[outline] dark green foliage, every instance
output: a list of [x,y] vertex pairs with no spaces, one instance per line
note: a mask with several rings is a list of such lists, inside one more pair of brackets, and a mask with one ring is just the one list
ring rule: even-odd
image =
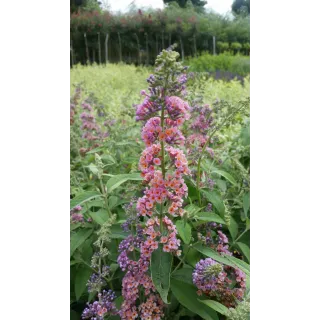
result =
[[233,4],[232,5],[232,11],[237,14],[243,13],[247,13],[250,14],[250,0],[234,0]]
[[181,8],[185,8],[187,4],[188,1],[191,1],[193,6],[198,7],[202,7],[206,5],[207,3],[207,1],[199,0],[163,0],[164,3],[167,4],[174,2],[178,3],[178,4]]

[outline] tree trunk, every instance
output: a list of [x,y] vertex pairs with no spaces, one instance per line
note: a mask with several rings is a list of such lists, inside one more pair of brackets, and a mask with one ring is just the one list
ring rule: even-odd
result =
[[71,65],[73,68],[74,62],[74,57],[73,47],[72,43],[73,44],[71,39],[70,49],[71,53]]
[[181,51],[181,58],[183,62],[184,60],[184,51],[183,44],[181,36],[179,36]]
[[162,50],[166,49],[165,48],[164,41],[164,32],[162,29]]
[[194,33],[193,37],[194,43],[194,55],[196,58],[197,54],[196,39],[196,35]]
[[140,47],[139,38],[137,34],[135,32],[135,35],[137,42],[138,59],[138,64],[141,65],[141,58]]
[[169,46],[171,46],[171,33],[169,33]]
[[216,45],[215,36],[213,36],[213,55],[216,55]]
[[149,34],[145,33],[146,39],[146,64],[148,67],[149,63],[149,54],[148,39],[148,35]]
[[101,64],[101,47],[100,38],[100,34],[98,31],[98,43],[99,57],[99,64]]
[[158,46],[158,33],[156,36],[156,57],[159,53]]
[[86,33],[84,33],[85,45],[86,50],[86,54],[87,64],[91,63],[90,62],[89,51],[87,41]]
[[119,59],[121,63],[122,61],[122,51],[121,38],[120,34],[118,31],[119,46]]
[[95,63],[95,49],[93,49],[93,63]]
[[108,61],[108,45],[109,35],[107,32],[105,42],[105,62],[107,65]]

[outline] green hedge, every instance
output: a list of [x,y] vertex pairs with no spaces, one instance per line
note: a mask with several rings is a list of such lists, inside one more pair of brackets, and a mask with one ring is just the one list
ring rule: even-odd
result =
[[250,44],[250,22],[249,17],[238,16],[234,20],[212,12],[198,13],[193,8],[183,9],[173,5],[161,10],[151,10],[145,11],[137,10],[122,14],[112,14],[108,12],[80,12],[71,14],[71,37],[74,63],[86,63],[88,55],[90,61],[100,62],[99,53],[103,64],[106,60],[105,39],[108,34],[108,62],[115,62],[121,61],[142,64],[152,64],[158,52],[174,43],[178,44],[180,53],[186,57],[199,55],[200,51],[207,51],[213,53],[214,48],[213,35],[216,43],[215,48],[216,53],[231,51],[235,53],[249,54]]
[[205,53],[195,58],[191,58],[187,59],[185,63],[190,66],[190,71],[197,72],[207,72],[224,71],[228,71],[238,75],[245,76],[250,73],[250,58],[246,56],[240,55],[233,55],[230,53],[225,53],[218,55],[212,55],[208,53]]

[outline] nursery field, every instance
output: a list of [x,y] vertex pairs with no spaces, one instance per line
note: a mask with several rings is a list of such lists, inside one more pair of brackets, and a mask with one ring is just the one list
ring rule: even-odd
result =
[[70,299],[71,319],[144,319],[192,319],[221,320],[249,319],[250,309],[250,122],[249,113],[250,79],[247,75],[242,82],[235,80],[228,81],[216,80],[207,72],[193,72],[179,62],[179,54],[169,48],[159,55],[153,68],[116,64],[83,66],[77,65],[71,69],[70,130]]

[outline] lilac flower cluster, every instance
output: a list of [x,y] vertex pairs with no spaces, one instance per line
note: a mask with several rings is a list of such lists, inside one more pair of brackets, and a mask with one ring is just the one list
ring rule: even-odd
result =
[[[120,243],[119,248],[120,253],[117,261],[121,269],[127,272],[122,281],[122,296],[124,297],[124,301],[119,312],[121,319],[133,320],[137,318],[139,314],[141,319],[145,320],[150,319],[159,319],[163,316],[162,307],[163,304],[161,299],[158,295],[150,277],[146,274],[150,263],[150,255],[141,254],[139,259],[135,261],[136,249],[142,248],[144,242],[143,231],[141,227],[137,226],[137,236],[130,235]],[[139,290],[140,286],[144,289],[144,293],[147,298],[147,302],[143,303],[137,309],[136,302],[139,298]]]
[[103,292],[98,294],[98,301],[96,301],[91,304],[87,303],[87,308],[83,311],[82,315],[82,319],[99,320],[105,320],[104,316],[108,314],[109,315],[114,315],[117,313],[116,308],[114,301],[116,297],[114,292],[112,290],[108,290],[108,291],[103,290]]
[[200,295],[205,294],[213,298],[224,305],[229,308],[235,306],[237,300],[239,301],[243,300],[246,284],[245,285],[246,277],[244,273],[239,269],[223,265],[210,258],[206,258],[198,262],[193,273],[193,282],[199,290],[196,292]]
[[102,287],[106,284],[105,280],[101,277],[101,275],[94,273],[94,275],[93,273],[87,283],[88,292],[99,292]]
[[71,99],[70,104],[70,125],[72,125],[73,124],[75,120],[74,117],[76,113],[76,105],[77,105],[81,95],[81,86],[78,85],[75,90],[75,92]]
[[123,210],[124,208],[127,218],[127,219],[121,226],[124,231],[127,232],[131,231],[133,226],[134,227],[137,226],[137,233],[138,232],[140,232],[141,228],[142,227],[138,226],[139,218],[137,215],[136,206],[135,208],[135,203],[137,199],[136,197],[133,197],[130,202],[130,203],[123,205]]
[[207,178],[207,184],[210,190],[213,190],[214,184],[215,186],[215,181],[210,178]]
[[[83,110],[80,116],[82,122],[81,129],[83,133],[82,138],[86,140],[89,144],[89,148],[81,148],[80,151],[81,154],[85,154],[92,149],[98,147],[102,142],[106,138],[110,135],[110,132],[106,130],[106,131],[102,130],[101,126],[99,125],[97,121],[94,113],[94,109],[90,103],[91,99],[87,97],[87,99],[83,101],[81,105]],[[104,116],[104,113],[102,114],[100,109],[98,109],[98,117]],[[105,121],[105,126],[108,126],[113,121]]]
[[[231,257],[232,253],[229,250],[229,244],[228,246],[229,241],[227,236],[221,231],[222,227],[223,226],[214,222],[209,222],[201,225],[198,230],[199,230],[198,235],[198,239],[205,244],[214,249],[219,253],[222,254],[230,255]],[[210,206],[208,207],[212,207],[211,203]],[[202,233],[204,233],[204,237],[203,235]],[[210,210],[207,211],[210,212]]]
[[193,122],[191,125],[191,129],[198,132],[202,134],[206,134],[210,128],[213,122],[213,118],[212,115],[213,111],[207,104],[203,106],[201,106],[195,105],[195,106],[191,108],[191,113],[193,117]]
[[101,270],[101,272],[92,274],[90,278],[87,283],[88,291],[89,292],[100,292],[101,288],[105,285],[106,285],[106,280],[105,282],[104,277],[107,277],[110,273],[110,267],[108,266],[103,266]]
[[[208,105],[200,106],[196,104],[190,110],[191,114],[191,118],[193,121],[190,127],[192,134],[189,135],[186,141],[186,145],[188,150],[188,155],[196,161],[199,154],[199,149],[204,147],[207,142],[208,138],[207,134],[213,124],[214,119],[212,115],[213,111]],[[212,159],[214,156],[214,151],[211,147],[206,147],[206,150]]]
[[79,205],[77,205],[77,206],[72,209],[71,209],[70,213],[71,223],[85,222],[84,221],[84,219],[83,214],[80,213],[82,209],[83,208]]

